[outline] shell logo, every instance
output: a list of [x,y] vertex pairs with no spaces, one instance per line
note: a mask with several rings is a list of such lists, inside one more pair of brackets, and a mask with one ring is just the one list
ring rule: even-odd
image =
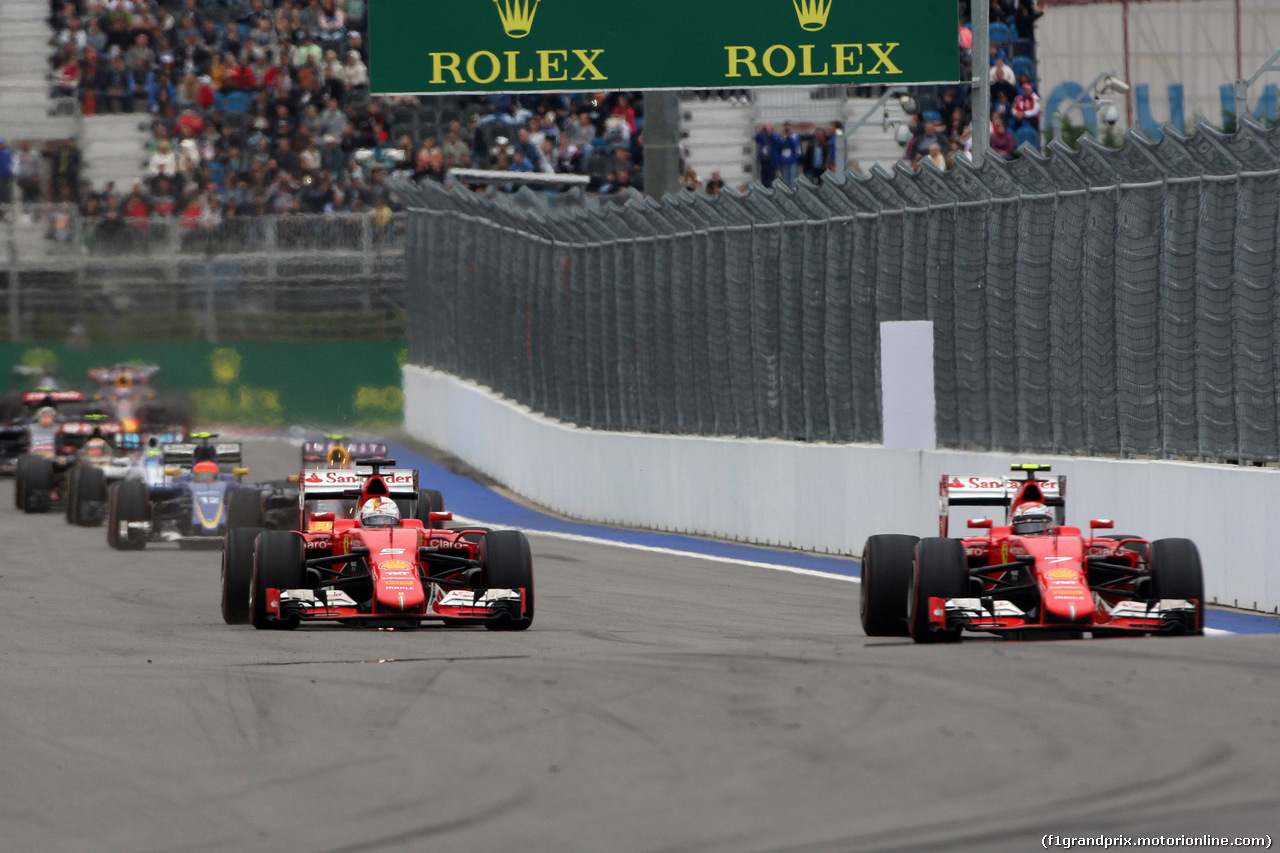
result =
[[380,563],[379,568],[385,570],[405,570],[412,569],[412,565],[406,561],[400,560],[390,560]]
[[1073,579],[1078,577],[1079,575],[1078,571],[1067,569],[1055,569],[1046,573],[1046,577],[1052,579]]

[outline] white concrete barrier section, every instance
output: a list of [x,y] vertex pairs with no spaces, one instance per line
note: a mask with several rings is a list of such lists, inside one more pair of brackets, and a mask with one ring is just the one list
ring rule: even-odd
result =
[[886,448],[932,450],[936,448],[936,427],[934,383],[934,334],[932,321],[889,321],[880,323],[883,443]]
[[[1085,528],[1090,518],[1114,518],[1117,531],[1151,538],[1186,537],[1197,541],[1204,563],[1207,597],[1216,602],[1267,611],[1280,610],[1280,524],[1270,524],[1280,505],[1280,470],[1164,461],[1135,461],[943,451],[894,450],[872,445],[828,445],[778,441],[604,432],[578,428],[535,414],[478,386],[424,367],[404,368],[405,426],[411,436],[446,450],[534,502],[562,514],[581,519],[857,556],[868,534],[896,532],[936,536],[939,478],[944,474],[1004,474],[1014,461],[1048,462],[1056,473],[1067,475],[1067,523]],[[964,533],[953,519],[952,535]]]

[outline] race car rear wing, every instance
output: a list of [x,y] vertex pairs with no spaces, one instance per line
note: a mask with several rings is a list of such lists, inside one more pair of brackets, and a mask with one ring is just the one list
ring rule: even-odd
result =
[[[163,446],[163,460],[165,465],[172,465],[182,467],[194,464],[197,449],[200,445],[192,443],[171,443]],[[213,445],[216,453],[216,462],[220,464],[239,465],[242,460],[242,444],[238,442],[226,442]]]
[[[369,467],[360,466],[355,469],[303,469],[299,476],[298,483],[303,500],[320,499],[340,499],[353,490],[359,490],[372,471]],[[391,497],[417,498],[418,484],[418,472],[414,469],[383,469],[380,474],[387,486]]]
[[303,455],[304,463],[329,463],[333,461],[331,453],[334,449],[339,447],[343,448],[348,459],[385,456],[387,452],[387,444],[361,441],[348,442],[343,438],[320,441],[308,441],[303,444]]
[[46,390],[26,392],[22,395],[22,402],[30,406],[41,405],[53,405],[58,403],[75,402],[83,402],[84,394],[79,391]]
[[974,476],[942,475],[940,483],[940,537],[948,536],[949,508],[959,506],[1002,506],[1007,512],[1022,487],[1028,482],[1034,482],[1041,493],[1040,502],[1055,509],[1058,525],[1065,523],[1066,475],[1032,476],[1035,471],[1048,469],[1035,466],[1016,466],[1018,470],[1027,471],[1026,479],[1000,476]]

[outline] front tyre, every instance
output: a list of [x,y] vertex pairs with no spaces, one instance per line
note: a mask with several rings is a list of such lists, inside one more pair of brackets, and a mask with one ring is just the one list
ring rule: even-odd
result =
[[950,599],[964,597],[967,591],[968,581],[967,559],[961,540],[945,538],[925,538],[916,545],[908,608],[909,633],[916,643],[957,642],[960,638],[960,629],[939,629],[931,623],[930,598]]
[[221,611],[226,624],[245,624],[250,622],[250,593],[253,575],[254,546],[258,535],[264,531],[260,528],[243,527],[231,529],[225,538],[221,569]]
[[528,540],[522,531],[502,530],[488,533],[484,539],[484,580],[486,588],[497,589],[525,589],[525,606],[523,618],[497,618],[486,620],[485,627],[490,630],[525,630],[531,626],[534,615],[534,584],[531,552]]
[[53,486],[54,464],[52,459],[33,456],[29,460],[23,480],[24,504],[21,508],[28,513],[44,513],[49,509],[50,495]]
[[228,527],[232,529],[239,528],[262,528],[264,524],[264,516],[261,492],[255,488],[242,488],[231,491],[228,501]]
[[74,498],[74,507],[71,518],[74,524],[85,527],[97,526],[102,520],[101,506],[107,500],[107,488],[105,474],[101,469],[94,467],[78,467],[79,473],[72,483],[71,494]]
[[898,534],[882,534],[868,537],[862,554],[860,596],[860,617],[864,633],[870,637],[909,636],[906,614],[911,581],[915,547],[920,540],[914,536]]
[[424,527],[429,529],[433,526],[429,516],[429,512],[445,512],[445,503],[441,492],[437,490],[425,489],[419,489],[415,509],[415,516],[423,522]]
[[1149,561],[1151,576],[1151,591],[1153,599],[1176,599],[1196,601],[1196,629],[1190,633],[1202,636],[1204,625],[1204,587],[1202,566],[1198,548],[1192,540],[1181,538],[1165,538],[1151,542]]
[[148,532],[127,528],[129,522],[144,522],[150,520],[150,504],[146,484],[140,480],[126,479],[112,486],[109,502],[109,520],[108,541],[119,550],[143,550],[147,545]]
[[253,560],[253,569],[249,604],[250,618],[254,628],[291,630],[298,626],[299,621],[296,615],[291,619],[279,619],[271,615],[267,608],[268,590],[300,589],[305,585],[305,556],[303,539],[299,534],[289,531],[268,531],[261,532],[256,538]]

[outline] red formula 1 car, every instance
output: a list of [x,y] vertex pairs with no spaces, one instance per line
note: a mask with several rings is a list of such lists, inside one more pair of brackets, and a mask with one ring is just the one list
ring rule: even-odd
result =
[[[863,629],[868,636],[911,636],[917,643],[958,641],[964,631],[988,632],[1017,639],[1148,634],[1203,634],[1204,587],[1200,557],[1194,542],[1176,537],[1151,541],[1136,536],[1095,533],[1113,527],[1111,519],[1091,519],[1089,535],[1064,524],[1066,477],[1045,477],[1049,466],[1014,465],[1024,478],[943,476],[941,483],[940,538],[923,538],[894,534],[869,536],[863,552],[860,607]],[[946,538],[951,506],[1001,506],[1008,517],[1000,526],[985,518],[969,519],[969,528],[985,530],[985,534],[957,539]]]
[[300,473],[301,532],[252,528],[231,529],[226,538],[222,566],[222,613],[227,624],[251,622],[256,628],[292,629],[310,621],[381,627],[417,627],[432,620],[453,625],[481,625],[492,630],[523,630],[533,624],[534,588],[530,546],[523,532],[475,527],[439,528],[438,523],[452,520],[451,512],[418,511],[417,471],[394,468],[392,459],[358,459],[355,469],[312,469]]

